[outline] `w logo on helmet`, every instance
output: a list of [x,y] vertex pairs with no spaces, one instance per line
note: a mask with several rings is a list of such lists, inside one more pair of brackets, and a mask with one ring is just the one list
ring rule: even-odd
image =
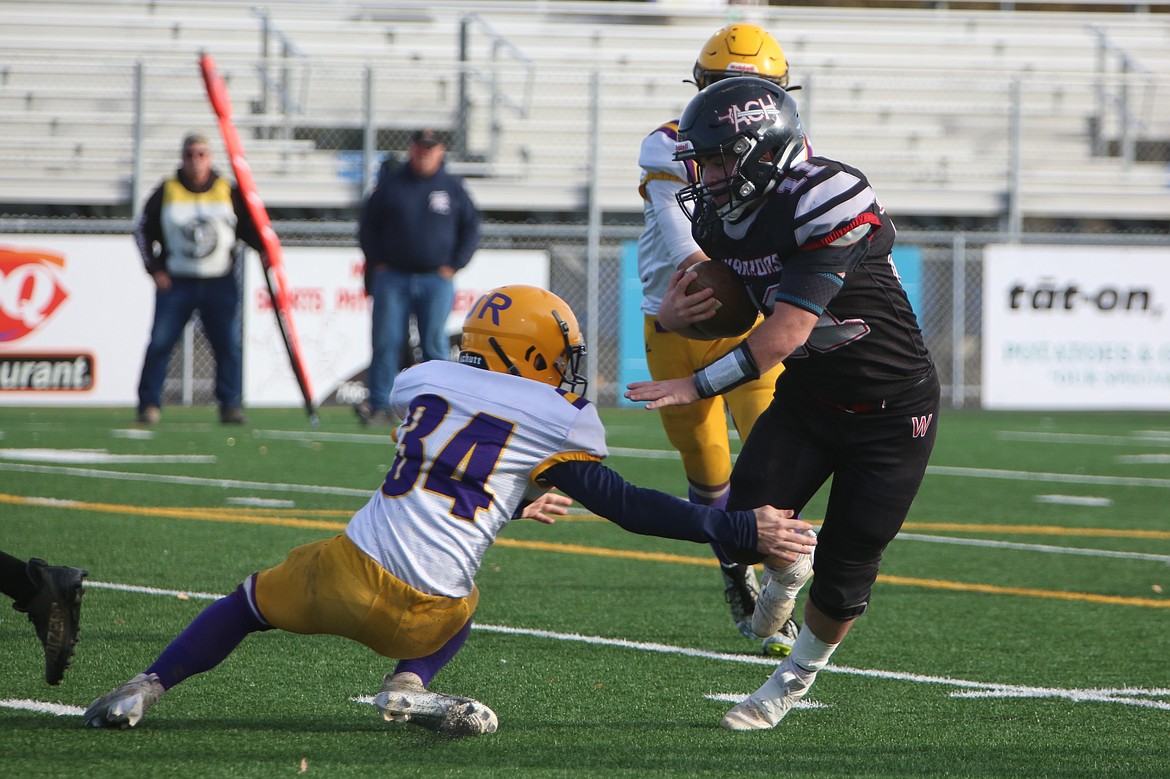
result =
[[719,121],[731,124],[737,133],[742,127],[754,125],[766,121],[775,122],[781,118],[781,114],[771,94],[767,94],[759,98],[746,101],[742,106],[733,104],[729,106],[726,114],[716,117]]

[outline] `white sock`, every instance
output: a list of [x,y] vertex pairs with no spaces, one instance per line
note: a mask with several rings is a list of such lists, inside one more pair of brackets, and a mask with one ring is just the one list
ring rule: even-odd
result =
[[820,670],[828,664],[829,658],[840,644],[830,644],[819,640],[805,622],[801,627],[797,638],[793,645],[791,653],[787,659],[791,662],[793,671],[802,678],[810,680]]

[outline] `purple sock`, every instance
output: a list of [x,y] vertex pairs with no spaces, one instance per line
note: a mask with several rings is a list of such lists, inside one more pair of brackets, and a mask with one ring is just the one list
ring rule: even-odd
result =
[[176,638],[163,651],[146,672],[156,674],[164,688],[168,689],[189,677],[213,668],[227,658],[248,634],[270,628],[257,618],[248,605],[241,585],[233,593],[212,603]]
[[432,654],[419,658],[399,661],[393,673],[411,672],[419,676],[424,687],[428,686],[433,678],[454,656],[467,640],[473,620],[469,619],[461,629],[441,647]]
[[[688,500],[692,503],[710,506],[721,509],[726,509],[730,490],[726,489],[718,496],[713,498],[708,495],[700,494],[693,484],[688,483]],[[730,567],[735,565],[723,551],[718,544],[712,543],[711,548],[722,565]]]
[[729,494],[729,490],[725,488],[719,495],[714,497],[709,494],[703,494],[697,491],[693,484],[688,484],[688,500],[692,503],[712,506],[719,509],[725,509],[727,505]]

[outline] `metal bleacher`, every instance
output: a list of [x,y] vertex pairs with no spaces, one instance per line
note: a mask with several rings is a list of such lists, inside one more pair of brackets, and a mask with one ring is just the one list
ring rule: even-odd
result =
[[465,174],[481,208],[497,211],[580,211],[587,208],[591,170],[602,211],[638,212],[636,151],[642,137],[659,123],[677,116],[695,90],[685,82],[699,45],[732,14],[771,29],[786,50],[805,121],[816,152],[855,164],[868,174],[888,208],[924,215],[991,216],[1004,214],[1012,191],[1027,215],[1108,218],[1163,218],[1170,213],[1167,156],[1157,157],[1157,143],[1170,138],[1170,15],[1138,12],[972,11],[934,9],[749,6],[693,12],[668,3],[508,2],[493,3],[272,0],[261,10],[227,0],[48,0],[34,3],[0,0],[0,204],[88,204],[126,208],[176,162],[179,137],[191,127],[214,128],[196,63],[200,50],[211,52],[229,81],[236,117],[261,194],[271,208],[345,208],[355,206],[369,177],[360,153],[371,137],[379,153],[401,151],[412,128],[435,126],[453,137],[452,167]]

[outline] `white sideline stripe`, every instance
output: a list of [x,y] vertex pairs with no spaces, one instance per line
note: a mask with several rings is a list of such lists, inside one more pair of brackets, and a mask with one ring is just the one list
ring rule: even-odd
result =
[[260,482],[224,479],[114,471],[80,468],[0,462],[0,471],[50,474],[89,478],[159,483],[180,484],[212,487],[217,489],[232,488],[269,491],[368,497],[372,492],[371,488],[355,489],[314,485]]
[[122,438],[136,440],[150,440],[156,437],[155,432],[151,430],[141,429],[112,429],[111,436],[115,438]]
[[220,594],[173,590],[142,586],[93,581],[87,578],[84,583],[85,589],[103,589],[144,594],[170,596],[178,599],[217,600],[225,596]]
[[1120,477],[1095,475],[1013,471],[1000,469],[985,469],[943,466],[928,466],[927,472],[934,475],[957,476],[1024,481],[1052,482],[1076,484],[1086,484],[1120,486],[1139,486],[1163,488],[1170,488],[1170,479],[1162,479],[1139,477]]
[[239,505],[255,507],[272,508],[295,508],[295,501],[280,499],[270,499],[255,497],[228,497],[225,502],[230,505]]
[[1170,454],[1144,454],[1142,455],[1119,455],[1114,460],[1120,464],[1161,464],[1170,463]]
[[[677,460],[681,459],[681,455],[675,450],[655,450],[615,447],[609,447],[608,450],[611,456],[629,457],[640,459],[663,460]],[[733,453],[732,460],[736,459]]]
[[[1170,689],[1133,687],[1097,689],[1069,689],[1036,687],[972,681],[953,678],[829,665],[824,671],[881,679],[966,688],[971,692],[953,691],[950,697],[1007,697],[1048,698],[1121,704],[1170,711],[1170,701],[1149,700],[1158,697],[1170,697]],[[472,629],[486,632],[575,642],[698,658],[775,667],[776,660],[762,656],[714,652],[670,645],[521,628],[473,623]],[[86,587],[186,598],[216,600],[223,595],[180,591],[86,580]],[[53,713],[82,714],[83,710]],[[32,708],[22,705],[9,708]],[[6,706],[8,702],[0,701],[0,706]],[[57,706],[57,704],[38,704],[46,706]]]
[[[0,471],[50,474],[102,479],[195,485],[219,488],[231,488],[351,496],[368,496],[372,490],[368,488],[358,489],[298,484],[256,482],[198,477],[153,474],[18,463],[0,462]],[[1170,479],[1163,479],[1032,472],[940,466],[928,466],[927,472],[936,475],[1042,482],[1048,481],[1061,483],[1170,488]],[[648,459],[673,459],[679,456],[677,452],[661,450],[611,449],[611,453]]]
[[895,540],[908,540],[969,546],[1007,549],[1062,554],[1141,560],[1170,564],[1170,555],[1163,555],[1144,553],[1056,546],[1040,544],[1029,544],[1013,542],[925,535],[901,532],[895,538]]
[[1041,503],[1064,505],[1073,505],[1099,507],[1111,506],[1113,503],[1112,499],[1101,497],[1078,496],[1062,495],[1036,495],[1035,501]]
[[24,710],[61,716],[80,716],[84,714],[86,708],[80,707],[26,699],[0,699],[0,708]]
[[0,449],[0,459],[30,462],[37,462],[89,464],[116,463],[128,464],[159,463],[212,464],[218,460],[215,455],[131,455],[111,454],[107,449],[55,449],[32,448],[28,449]]
[[[1021,697],[1046,698],[1061,698],[1070,700],[1115,703],[1170,711],[1170,701],[1148,700],[1144,697],[1170,697],[1170,689],[1125,688],[1124,692],[1113,689],[1070,689],[1033,687],[981,682],[943,677],[855,668],[830,664],[823,670],[851,675],[891,680],[969,688],[976,691],[1012,692]],[[776,661],[766,657],[719,653],[660,644],[507,627],[473,624],[473,628],[490,632],[547,638],[702,658],[774,666]]]
[[1162,431],[1138,431],[1128,436],[1111,436],[1095,434],[1083,434],[1001,431],[995,434],[998,439],[1047,443],[1076,443],[1090,445],[1129,446],[1170,446],[1170,432]]
[[380,434],[345,433],[274,430],[254,430],[252,434],[254,438],[261,438],[290,440],[307,442],[316,441],[326,441],[356,443],[366,443],[393,446],[393,440],[388,432]]

